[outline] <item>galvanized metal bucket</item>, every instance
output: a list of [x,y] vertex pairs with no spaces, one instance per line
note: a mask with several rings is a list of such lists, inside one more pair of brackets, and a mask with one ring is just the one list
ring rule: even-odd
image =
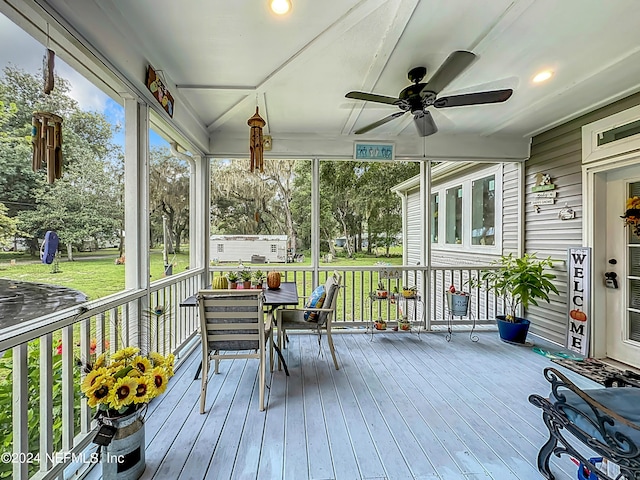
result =
[[466,316],[468,311],[469,301],[470,297],[468,294],[464,295],[457,293],[447,292],[447,298],[448,308],[450,313],[455,316]]
[[117,418],[104,417],[103,422],[117,428],[116,432],[110,444],[102,449],[101,459],[103,473],[102,476],[103,480],[138,480],[145,469],[145,435],[144,422],[140,410],[129,415]]

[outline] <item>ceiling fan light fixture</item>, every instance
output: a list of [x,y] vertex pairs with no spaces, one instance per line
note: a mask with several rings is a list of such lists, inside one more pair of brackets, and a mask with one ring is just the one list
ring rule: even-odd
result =
[[289,12],[292,6],[291,0],[270,0],[270,7],[272,11],[278,15],[283,15]]
[[532,81],[535,83],[540,83],[545,81],[549,79],[553,76],[553,71],[549,70],[545,70],[538,73],[533,77]]

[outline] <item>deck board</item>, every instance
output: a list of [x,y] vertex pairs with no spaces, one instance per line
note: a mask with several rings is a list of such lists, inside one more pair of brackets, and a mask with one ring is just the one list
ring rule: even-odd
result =
[[[316,335],[293,334],[284,353],[292,376],[286,377],[283,370],[268,374],[265,412],[258,410],[258,372],[256,359],[221,361],[219,375],[210,374],[205,415],[199,413],[200,379],[193,381],[193,374],[200,360],[200,352],[194,352],[172,378],[166,393],[150,404],[145,426],[147,466],[142,478],[146,480],[183,479],[261,479],[326,480],[332,479],[509,480],[542,479],[536,468],[536,454],[547,437],[540,411],[526,401],[530,393],[548,394],[548,385],[541,372],[545,366],[557,366],[528,347],[518,347],[500,342],[495,332],[479,332],[480,342],[472,343],[465,332],[455,332],[451,342],[446,342],[445,334],[390,332],[371,335],[359,333],[334,335],[340,370],[335,370],[325,338],[319,351]],[[576,479],[576,468],[569,458],[551,459],[552,470],[558,480]],[[567,373],[583,388],[595,385],[571,372]],[[87,476],[91,480],[100,478],[100,465]]]

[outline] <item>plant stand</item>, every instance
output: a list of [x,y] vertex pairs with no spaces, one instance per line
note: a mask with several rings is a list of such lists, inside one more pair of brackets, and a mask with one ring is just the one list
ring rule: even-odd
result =
[[[422,323],[426,315],[424,303],[418,295],[411,297],[406,297],[401,294],[392,294],[390,293],[385,296],[379,296],[375,291],[369,293],[368,297],[370,304],[369,319],[366,327],[367,333],[371,334],[371,340],[373,340],[373,336],[376,331],[385,331],[394,333],[401,332],[416,333],[419,339],[421,340],[420,336],[421,326],[417,318],[418,304],[422,305]],[[382,320],[380,314],[378,319],[374,321],[373,312],[373,306],[376,302],[380,302],[379,307],[384,302],[388,302],[395,305],[402,301],[406,311],[410,302],[412,304],[413,320],[398,318],[395,328],[390,328],[387,321]],[[384,323],[385,328],[377,328]]]
[[477,342],[479,338],[477,334],[475,334],[476,322],[476,318],[470,311],[469,307],[471,296],[468,294],[464,295],[457,293],[446,291],[446,300],[447,312],[446,316],[447,320],[447,333],[446,337],[447,343],[451,341],[453,331],[452,324],[454,316],[461,317],[467,317],[472,321],[472,326],[469,337],[472,342]]

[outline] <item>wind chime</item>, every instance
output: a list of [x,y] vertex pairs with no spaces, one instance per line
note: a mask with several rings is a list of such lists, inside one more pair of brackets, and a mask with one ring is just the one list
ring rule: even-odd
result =
[[35,173],[42,168],[44,162],[47,166],[47,179],[49,184],[53,184],[55,180],[62,177],[62,167],[63,163],[62,152],[62,117],[48,112],[34,112],[32,118],[32,143],[33,147],[32,168]]
[[263,137],[262,129],[266,124],[265,120],[258,114],[258,107],[256,107],[256,112],[247,122],[250,127],[250,142],[249,146],[250,150],[250,171],[254,172],[255,169],[259,169],[261,173],[264,172]]
[[[53,184],[55,180],[62,177],[62,126],[63,118],[50,112],[34,112],[32,118],[32,143],[33,147],[32,168],[35,173],[42,168],[44,162],[47,166],[47,179],[49,184]],[[47,48],[43,61],[43,89],[45,94],[49,95],[54,90],[54,74],[55,52],[49,48],[49,26],[47,23]]]

